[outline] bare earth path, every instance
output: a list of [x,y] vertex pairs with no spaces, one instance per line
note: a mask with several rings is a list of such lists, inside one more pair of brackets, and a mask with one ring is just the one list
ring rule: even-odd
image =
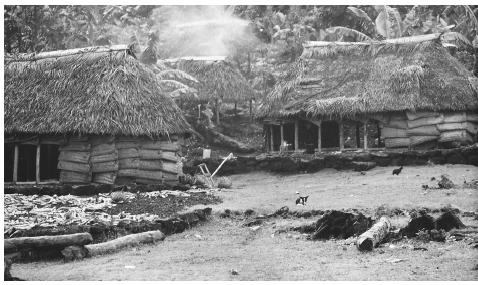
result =
[[[23,264],[13,264],[12,275],[29,280],[478,280],[478,271],[472,269],[478,262],[478,250],[472,248],[465,240],[447,243],[430,242],[424,243],[402,240],[392,247],[384,246],[369,253],[359,253],[353,245],[345,245],[343,241],[309,241],[296,232],[276,233],[277,229],[295,223],[311,222],[315,219],[272,219],[256,231],[242,226],[240,221],[219,218],[217,212],[210,221],[185,232],[167,237],[165,241],[159,244],[129,249],[113,254],[70,263],[60,261]],[[215,211],[227,208],[244,210],[249,208],[269,213],[285,205],[292,209],[299,209],[294,204],[296,196],[295,191],[310,195],[309,205],[305,209],[373,208],[385,204],[392,207],[415,208],[421,206],[436,208],[449,204],[462,210],[476,210],[478,206],[478,190],[460,187],[448,190],[429,190],[426,194],[421,185],[429,182],[432,176],[437,178],[442,174],[449,174],[451,179],[461,185],[464,177],[469,181],[473,178],[478,178],[478,167],[459,165],[405,167],[400,176],[391,176],[392,167],[376,168],[363,175],[352,171],[323,170],[317,173],[286,176],[279,176],[266,173],[255,173],[232,176],[235,188],[217,193],[225,200],[222,204],[212,206]],[[471,218],[462,218],[466,225],[477,226],[477,222]],[[426,247],[428,251],[413,251],[411,245]],[[237,270],[240,275],[230,275],[231,268]]]

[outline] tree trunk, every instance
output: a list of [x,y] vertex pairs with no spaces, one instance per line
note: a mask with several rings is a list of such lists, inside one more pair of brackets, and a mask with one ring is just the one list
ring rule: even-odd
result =
[[78,233],[74,234],[53,236],[24,237],[5,239],[4,244],[5,250],[7,251],[13,250],[14,248],[18,249],[39,248],[51,247],[58,248],[63,248],[72,245],[83,245],[91,243],[93,241],[92,236],[88,233]]
[[370,229],[358,237],[357,242],[357,246],[359,250],[363,250],[370,251],[383,239],[387,236],[390,230],[391,226],[390,220],[386,217],[381,217],[379,221],[373,225]]
[[473,75],[476,77],[478,77],[478,48],[474,48],[474,60]]
[[87,250],[90,257],[99,255],[111,252],[116,251],[125,247],[129,246],[142,244],[151,243],[164,240],[165,236],[161,231],[150,231],[141,233],[129,235],[113,240],[102,243],[96,244],[86,245],[84,246]]

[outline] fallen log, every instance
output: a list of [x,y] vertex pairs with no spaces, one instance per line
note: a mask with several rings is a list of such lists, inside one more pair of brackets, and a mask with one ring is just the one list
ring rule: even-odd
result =
[[371,228],[357,238],[357,243],[356,243],[359,250],[365,250],[370,251],[382,240],[386,237],[390,230],[391,226],[390,220],[386,217],[381,217],[379,221],[372,226]]
[[12,238],[4,240],[4,246],[6,250],[8,245],[9,250],[13,249],[14,247],[19,250],[23,249],[38,248],[43,248],[47,247],[54,248],[63,248],[72,245],[85,245],[91,243],[93,240],[92,236],[88,233],[78,233],[74,234],[53,236],[22,237],[16,238]]
[[143,244],[152,243],[164,240],[165,236],[161,231],[149,231],[141,233],[129,235],[113,240],[102,243],[86,245],[84,247],[87,251],[89,257],[95,256],[111,252],[121,249],[128,246]]

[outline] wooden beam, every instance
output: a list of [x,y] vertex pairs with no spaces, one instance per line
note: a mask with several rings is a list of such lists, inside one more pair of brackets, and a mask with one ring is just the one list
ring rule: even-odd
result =
[[18,164],[19,148],[18,144],[15,144],[14,153],[14,160],[13,177],[13,183],[15,183],[17,182],[18,170]]
[[363,149],[366,150],[367,150],[368,146],[367,135],[368,135],[367,128],[367,120],[365,120],[363,126],[364,124],[364,145]]
[[344,134],[343,121],[339,121],[339,150],[342,151],[344,150]]
[[270,125],[270,151],[274,151],[274,145],[273,130],[273,125]]
[[318,152],[320,153],[322,151],[322,147],[321,140],[322,139],[321,132],[321,125],[322,121],[320,120],[317,125],[318,129]]
[[294,145],[296,152],[299,148],[299,122],[300,121],[296,120],[294,125],[295,127],[295,138],[294,143],[295,141]]
[[281,144],[282,147],[284,143],[284,125],[282,124],[281,123],[280,128]]
[[36,183],[39,183],[40,181],[40,146],[42,145],[38,144],[37,143],[36,156]]
[[381,143],[381,130],[380,125],[377,121],[377,135],[378,139],[377,142],[377,146],[375,147],[380,147]]

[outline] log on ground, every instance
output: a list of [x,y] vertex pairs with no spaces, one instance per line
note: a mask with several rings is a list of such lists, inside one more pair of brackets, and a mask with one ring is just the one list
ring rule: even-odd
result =
[[380,243],[388,234],[390,230],[391,226],[390,220],[386,217],[381,217],[379,221],[372,226],[371,228],[357,238],[357,243],[356,243],[359,250],[365,250],[370,251]]
[[84,246],[88,252],[89,257],[95,256],[115,251],[124,248],[128,246],[132,246],[142,244],[153,243],[164,240],[165,236],[161,231],[150,231],[141,233],[124,236],[117,239],[102,243],[87,245]]
[[5,239],[4,244],[5,246],[8,242],[9,249],[13,246],[20,250],[23,249],[47,248],[64,248],[71,245],[85,245],[91,243],[93,239],[90,233],[77,233],[76,234],[49,236],[25,237]]

